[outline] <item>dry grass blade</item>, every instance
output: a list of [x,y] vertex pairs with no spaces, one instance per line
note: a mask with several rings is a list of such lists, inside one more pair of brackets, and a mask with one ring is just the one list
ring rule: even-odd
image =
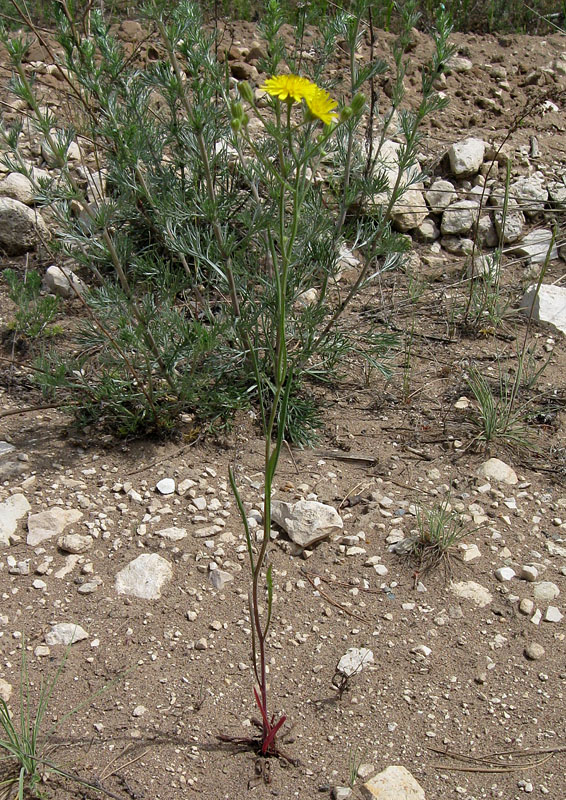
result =
[[[446,762],[438,762],[431,765],[438,769],[442,769],[450,771],[484,773],[507,773],[532,769],[540,766],[548,761],[557,753],[566,752],[566,747],[561,747],[537,750],[537,749],[505,751],[488,754],[481,756],[472,756],[434,748],[427,748],[432,752],[447,758],[462,762],[461,764]],[[507,759],[507,763],[503,763],[503,758]]]
[[149,753],[149,749],[142,752],[125,762],[120,764],[116,764],[117,761],[122,758],[133,749],[132,743],[128,743],[122,751],[112,758],[99,775],[99,781],[103,781],[117,773],[117,772],[131,765],[147,755]]
[[344,612],[345,614],[365,623],[369,622],[366,618],[350,610],[342,604],[337,601],[321,589],[320,585],[317,585],[308,573],[304,573],[311,586],[328,602],[333,606]]
[[[333,586],[338,586],[350,589],[354,588],[353,584],[351,583],[335,580],[330,581],[329,579],[315,573],[309,571],[303,568],[301,571],[307,577],[310,575],[316,582],[316,579]],[[360,592],[368,594],[375,594],[380,595],[384,593],[381,589],[373,589],[362,586],[355,586]],[[319,586],[315,584],[315,587],[318,591]]]

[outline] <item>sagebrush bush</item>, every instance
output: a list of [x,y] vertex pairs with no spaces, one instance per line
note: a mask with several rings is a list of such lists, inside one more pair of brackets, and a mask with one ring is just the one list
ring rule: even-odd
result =
[[50,324],[55,318],[59,309],[59,299],[53,295],[41,294],[41,277],[36,270],[28,270],[21,279],[15,270],[8,268],[3,270],[2,277],[8,287],[8,293],[11,300],[18,306],[13,319],[8,322],[7,331],[15,341],[19,337],[32,340],[45,336],[53,335],[56,331]]
[[[281,246],[278,203],[280,187],[267,166],[282,155],[271,133],[272,118],[267,108],[255,120],[253,148],[239,140],[233,124],[234,87],[219,56],[215,32],[206,32],[197,4],[183,1],[172,7],[163,0],[153,0],[144,7],[144,19],[160,57],[142,68],[135,67],[96,9],[90,13],[88,32],[73,23],[74,5],[54,5],[66,92],[65,117],[56,118],[42,103],[25,56],[30,43],[22,36],[2,35],[13,63],[12,91],[30,106],[45,156],[53,166],[51,177],[35,179],[29,164],[19,156],[20,125],[4,129],[5,163],[34,179],[39,201],[49,207],[57,232],[52,246],[58,258],[83,270],[89,285],[70,354],[51,348],[39,362],[38,379],[46,391],[56,392],[83,423],[96,420],[122,435],[171,430],[183,410],[207,420],[227,419],[235,409],[257,401],[259,381],[274,386],[271,342],[275,341],[277,294],[271,265]],[[441,14],[436,53],[423,75],[422,102],[414,113],[402,108],[407,32],[417,19],[410,9],[402,14],[403,29],[395,50],[396,73],[392,103],[381,109],[376,91],[370,117],[381,122],[377,137],[366,129],[368,119],[358,112],[341,123],[333,140],[305,172],[286,285],[285,326],[293,385],[290,390],[287,438],[299,443],[311,442],[318,419],[309,381],[335,381],[353,358],[365,358],[381,368],[394,338],[381,329],[353,330],[343,315],[355,295],[384,271],[401,265],[407,242],[391,226],[392,210],[407,189],[421,178],[416,159],[421,122],[444,104],[432,87],[448,56],[449,19]],[[352,68],[339,97],[345,105],[388,68],[380,58],[362,67],[355,57],[368,4],[361,0],[352,13],[342,12],[326,22],[315,45],[319,56],[308,77],[321,81],[338,38],[346,43]],[[269,1],[262,28],[266,49],[263,68],[273,75],[284,59],[293,70],[300,67],[280,34],[284,14],[276,0]],[[358,275],[346,289],[339,285],[340,250],[348,241],[360,257]],[[394,133],[400,142],[397,179],[389,185],[380,152],[384,142]],[[82,164],[77,168],[68,148],[78,142]]]

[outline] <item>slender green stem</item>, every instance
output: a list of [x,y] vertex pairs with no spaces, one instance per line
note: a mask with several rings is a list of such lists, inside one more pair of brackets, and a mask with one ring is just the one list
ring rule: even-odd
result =
[[552,251],[554,247],[557,235],[557,229],[554,227],[544,262],[541,268],[535,288],[534,295],[531,300],[531,307],[529,313],[521,352],[518,361],[518,366],[512,388],[511,395],[509,402],[509,416],[512,413],[521,382],[526,349],[534,311],[536,300],[539,294],[551,257]]
[[[348,129],[346,156],[344,167],[344,171],[341,202],[339,214],[336,222],[334,231],[335,239],[338,239],[343,227],[348,209],[348,196],[350,181],[354,136],[354,126],[350,125]],[[355,56],[356,43],[359,27],[360,18],[357,16],[355,30],[350,39],[349,55],[350,63],[350,88],[351,98],[353,98],[357,81],[357,64]]]

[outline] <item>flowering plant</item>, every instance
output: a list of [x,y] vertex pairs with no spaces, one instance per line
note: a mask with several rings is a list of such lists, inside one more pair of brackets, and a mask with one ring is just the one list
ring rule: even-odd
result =
[[[253,168],[254,163],[262,166],[262,184],[270,187],[277,214],[268,219],[264,234],[275,291],[275,341],[271,343],[272,363],[271,393],[261,377],[257,350],[251,347],[249,353],[254,365],[265,444],[264,459],[264,496],[263,533],[259,551],[256,555],[243,503],[232,470],[230,480],[244,526],[253,584],[249,596],[249,610],[252,626],[252,652],[255,675],[258,687],[253,690],[261,714],[259,748],[262,755],[280,755],[275,738],[286,719],[284,715],[276,721],[268,712],[266,656],[265,647],[272,615],[273,594],[272,565],[265,572],[265,589],[267,596],[266,618],[261,617],[260,586],[269,549],[271,528],[271,497],[288,415],[289,394],[292,384],[292,371],[288,363],[288,325],[287,302],[289,273],[297,263],[296,241],[301,214],[302,201],[308,189],[307,167],[313,177],[321,150],[340,124],[363,107],[363,98],[355,97],[355,107],[342,114],[335,126],[337,103],[328,92],[306,78],[291,73],[268,78],[261,88],[273,98],[272,106],[275,116],[275,126],[269,123],[256,106],[251,88],[247,83],[240,83],[240,95],[250,110],[269,131],[268,135],[276,145],[278,158],[270,160],[248,130],[249,116],[239,102],[232,103],[232,128],[235,134],[234,143],[239,155],[242,167],[254,188],[258,206],[262,205]],[[296,123],[292,119],[292,105],[305,102],[303,118]],[[325,124],[324,134],[315,138],[316,125],[319,121]],[[246,151],[252,154],[252,159],[246,159]],[[286,114],[281,114],[282,105],[286,106]]]
[[[264,501],[263,528],[257,552],[233,470],[229,477],[245,531],[252,579],[249,595],[249,609],[252,631],[252,658],[257,685],[253,693],[262,718],[255,723],[260,730],[259,738],[236,740],[257,748],[262,755],[283,755],[275,740],[286,719],[269,714],[266,657],[266,643],[273,612],[273,567],[268,562],[271,533],[271,503],[275,475],[289,418],[289,400],[293,382],[293,369],[302,368],[314,352],[320,353],[331,337],[336,336],[337,322],[352,299],[375,274],[399,264],[405,244],[391,229],[391,211],[411,181],[401,179],[414,163],[419,126],[426,114],[439,107],[430,78],[441,70],[447,24],[431,69],[423,83],[423,101],[416,115],[405,113],[402,119],[406,144],[399,157],[399,173],[392,187],[387,184],[378,158],[393,112],[385,121],[381,140],[365,159],[357,157],[355,137],[366,103],[360,87],[386,67],[378,60],[359,70],[355,55],[360,39],[360,16],[346,14],[341,18],[350,54],[349,102],[338,111],[338,102],[319,84],[294,72],[277,72],[277,57],[273,61],[271,73],[260,88],[267,94],[267,114],[247,82],[239,83],[240,100],[230,102],[233,145],[262,223],[255,242],[264,249],[267,277],[264,291],[273,293],[271,325],[263,325],[262,336],[256,347],[249,338],[247,352],[254,369],[264,441]],[[289,354],[293,323],[292,310],[302,296],[290,294],[290,287],[301,285],[297,278],[305,258],[305,209],[311,214],[310,228],[325,224],[330,261],[325,263],[321,248],[313,262],[322,264],[312,314],[317,321],[304,344],[305,355]],[[373,220],[356,223],[356,241],[365,254],[365,260],[344,299],[329,313],[325,306],[329,281],[335,273],[336,253],[353,205],[379,193],[387,198]],[[332,146],[344,155],[333,198],[331,181],[317,175],[323,157]],[[260,353],[268,353],[269,368],[260,368]],[[402,101],[402,66],[396,102]],[[371,269],[381,256],[384,262],[372,275]],[[369,136],[371,140],[373,106],[369,118]],[[406,19],[407,30],[415,23],[412,18]],[[273,52],[277,52],[276,42],[272,39]],[[270,0],[269,7],[276,7],[275,0]]]

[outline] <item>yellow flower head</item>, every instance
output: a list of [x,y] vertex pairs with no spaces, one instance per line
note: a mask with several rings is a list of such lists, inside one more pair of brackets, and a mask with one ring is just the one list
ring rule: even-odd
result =
[[280,101],[299,102],[304,99],[312,115],[326,124],[330,124],[338,115],[334,111],[338,104],[330,96],[327,91],[319,87],[314,83],[303,77],[291,74],[283,74],[267,79],[261,88],[273,97],[277,97]]
[[311,114],[319,119],[325,124],[329,124],[338,116],[334,111],[338,104],[336,101],[331,98],[327,91],[315,85],[311,94],[305,98],[306,102]]
[[318,87],[306,78],[291,74],[283,74],[267,79],[260,88],[272,96],[282,100],[290,100],[293,102],[299,102],[303,99],[307,99]]

